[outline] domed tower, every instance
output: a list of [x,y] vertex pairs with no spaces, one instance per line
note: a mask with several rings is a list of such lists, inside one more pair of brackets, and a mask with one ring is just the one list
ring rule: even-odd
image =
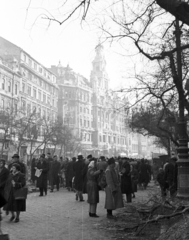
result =
[[91,80],[91,85],[93,89],[94,92],[99,91],[107,91],[109,87],[109,80],[106,71],[106,61],[104,55],[104,49],[102,45],[100,44],[98,44],[95,49],[96,53],[95,57],[92,63],[92,68],[90,82]]

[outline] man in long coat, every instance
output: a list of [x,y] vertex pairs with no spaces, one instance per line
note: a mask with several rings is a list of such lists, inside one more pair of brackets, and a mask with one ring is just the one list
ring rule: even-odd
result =
[[[0,159],[0,208],[4,206],[6,202],[6,200],[4,196],[4,194],[5,186],[9,176],[9,171],[5,166],[5,161],[4,159]],[[1,208],[0,210],[0,222],[1,220]]]
[[121,174],[122,172],[121,181],[121,188],[122,194],[126,194],[127,202],[128,203],[132,201],[132,197],[131,196],[132,192],[132,188],[131,173],[131,168],[129,163],[126,158],[123,158],[122,163],[122,167]]
[[176,161],[178,160],[174,157],[169,160],[168,164],[165,165],[165,182],[167,183],[170,193],[171,198],[173,198],[175,196],[177,188],[177,166]]
[[72,191],[73,190],[72,181],[72,180],[74,176],[74,171],[73,166],[76,161],[76,159],[74,156],[71,161],[68,162],[67,169],[67,178],[68,184],[67,182],[68,187],[68,191]]
[[141,162],[139,170],[139,184],[143,186],[144,189],[146,189],[147,185],[148,185],[150,173],[147,165],[144,160],[143,158],[141,161]]
[[49,165],[47,161],[45,160],[44,155],[41,155],[36,167],[36,169],[40,170],[41,172],[40,176],[37,179],[37,187],[38,187],[40,191],[40,195],[39,195],[40,197],[43,196],[43,192],[44,192],[46,196],[47,194],[47,176],[49,169]]
[[59,190],[59,186],[60,182],[59,177],[61,169],[61,165],[59,161],[58,160],[57,156],[56,155],[53,157],[53,161],[50,162],[49,178],[51,189],[51,191],[52,193],[54,189],[54,185],[56,185],[56,188],[58,192]]
[[85,164],[83,158],[83,156],[82,155],[78,155],[78,161],[75,162],[73,166],[74,174],[74,185],[77,192],[76,193],[76,200],[78,200],[82,202],[83,200],[84,202],[83,197],[83,192],[84,178],[83,180],[84,176]]

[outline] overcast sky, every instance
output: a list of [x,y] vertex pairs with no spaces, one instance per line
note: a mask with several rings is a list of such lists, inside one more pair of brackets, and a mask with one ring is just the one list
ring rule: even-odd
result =
[[[89,78],[92,65],[91,65],[95,52],[95,46],[98,44],[101,34],[95,25],[93,25],[86,23],[80,24],[80,21],[74,20],[62,26],[56,23],[51,23],[49,26],[47,20],[43,19],[41,13],[46,13],[47,10],[52,12],[56,7],[57,2],[62,2],[57,0],[52,1],[48,0],[0,0],[0,22],[1,36],[12,42],[22,48],[38,61],[47,67],[51,65],[58,65],[59,59],[64,67],[69,63],[73,70]],[[126,80],[124,78],[126,73],[124,69],[126,69],[125,64],[129,65],[129,58],[126,59],[117,54],[118,45],[109,46],[110,44],[104,44],[105,51],[104,51],[107,63],[107,72],[110,79],[111,87],[123,85]]]

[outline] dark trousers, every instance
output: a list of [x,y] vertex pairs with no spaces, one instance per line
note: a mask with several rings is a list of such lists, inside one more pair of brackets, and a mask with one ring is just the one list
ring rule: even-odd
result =
[[111,215],[110,216],[112,215],[112,210],[108,209],[107,210],[107,215]]
[[42,197],[44,192],[46,196],[47,194],[47,188],[39,188],[40,192],[40,194]]
[[126,195],[127,203],[131,203],[132,201],[132,194],[130,193],[126,193]]
[[[55,183],[56,186],[56,189],[59,190],[59,182]],[[51,190],[54,190],[54,183],[52,184],[51,185]]]

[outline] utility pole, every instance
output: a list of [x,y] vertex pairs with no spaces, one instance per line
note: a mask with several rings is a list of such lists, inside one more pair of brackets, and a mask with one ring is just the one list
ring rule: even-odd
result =
[[185,112],[185,106],[184,101],[185,101],[183,84],[182,73],[182,65],[181,44],[181,36],[182,32],[179,25],[179,21],[180,20],[176,19],[175,32],[176,39],[177,55],[177,73],[179,88],[179,121],[178,125],[179,133],[179,147],[177,148],[178,158],[177,165],[178,163],[178,187],[177,196],[180,197],[189,197],[189,156],[188,151],[189,153],[188,145],[187,124],[185,117],[184,110]]

